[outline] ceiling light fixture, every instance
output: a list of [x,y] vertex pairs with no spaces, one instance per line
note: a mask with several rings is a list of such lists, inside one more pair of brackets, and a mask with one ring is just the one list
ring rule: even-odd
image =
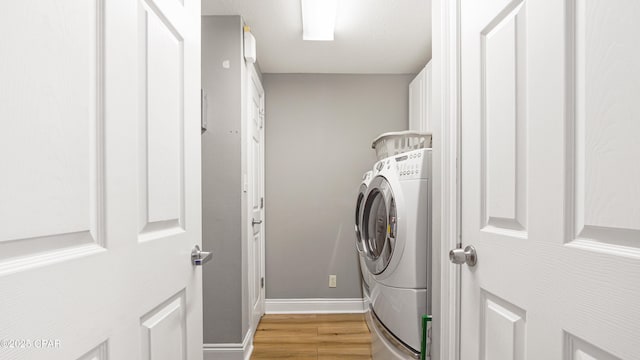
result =
[[334,41],[334,33],[337,5],[337,0],[301,0],[303,28],[303,40],[330,41]]

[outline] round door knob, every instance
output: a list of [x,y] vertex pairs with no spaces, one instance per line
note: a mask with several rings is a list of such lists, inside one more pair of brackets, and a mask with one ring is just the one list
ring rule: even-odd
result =
[[452,249],[449,253],[449,257],[451,262],[455,264],[462,264],[466,263],[469,266],[475,266],[477,262],[477,256],[475,248],[469,244],[464,250],[460,248]]
[[450,250],[449,254],[449,258],[452,263],[457,264],[462,264],[466,262],[466,257],[463,249],[459,248],[454,249]]

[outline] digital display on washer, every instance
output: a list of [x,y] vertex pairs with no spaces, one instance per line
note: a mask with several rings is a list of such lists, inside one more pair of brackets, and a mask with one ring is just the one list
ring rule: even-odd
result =
[[407,155],[403,155],[405,156],[397,157],[395,159],[397,162],[404,161],[408,159],[408,156]]

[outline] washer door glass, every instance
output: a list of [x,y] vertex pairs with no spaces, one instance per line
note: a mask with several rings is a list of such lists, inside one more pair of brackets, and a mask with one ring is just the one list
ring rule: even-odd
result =
[[370,189],[363,209],[362,226],[366,256],[366,261],[368,269],[374,274],[380,274],[386,269],[392,257],[395,244],[397,215],[396,211],[395,202],[390,185],[384,177],[376,177],[370,185]]
[[356,244],[357,250],[361,253],[365,251],[365,248],[363,244],[362,237],[362,232],[360,218],[361,220],[361,214],[362,206],[364,202],[364,198],[367,188],[363,183],[360,187],[359,192],[357,199],[355,211],[355,222]]

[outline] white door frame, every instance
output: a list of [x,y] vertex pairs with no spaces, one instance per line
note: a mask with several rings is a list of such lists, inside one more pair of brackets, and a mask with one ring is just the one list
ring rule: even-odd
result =
[[451,263],[448,257],[449,250],[460,246],[460,208],[461,210],[459,157],[460,151],[460,65],[459,0],[432,0],[432,45],[433,81],[432,90],[434,145],[434,175],[433,194],[434,208],[442,209],[433,215],[433,263],[432,267],[434,296],[432,300],[433,324],[431,358],[445,360],[459,360],[460,353],[460,267]]

